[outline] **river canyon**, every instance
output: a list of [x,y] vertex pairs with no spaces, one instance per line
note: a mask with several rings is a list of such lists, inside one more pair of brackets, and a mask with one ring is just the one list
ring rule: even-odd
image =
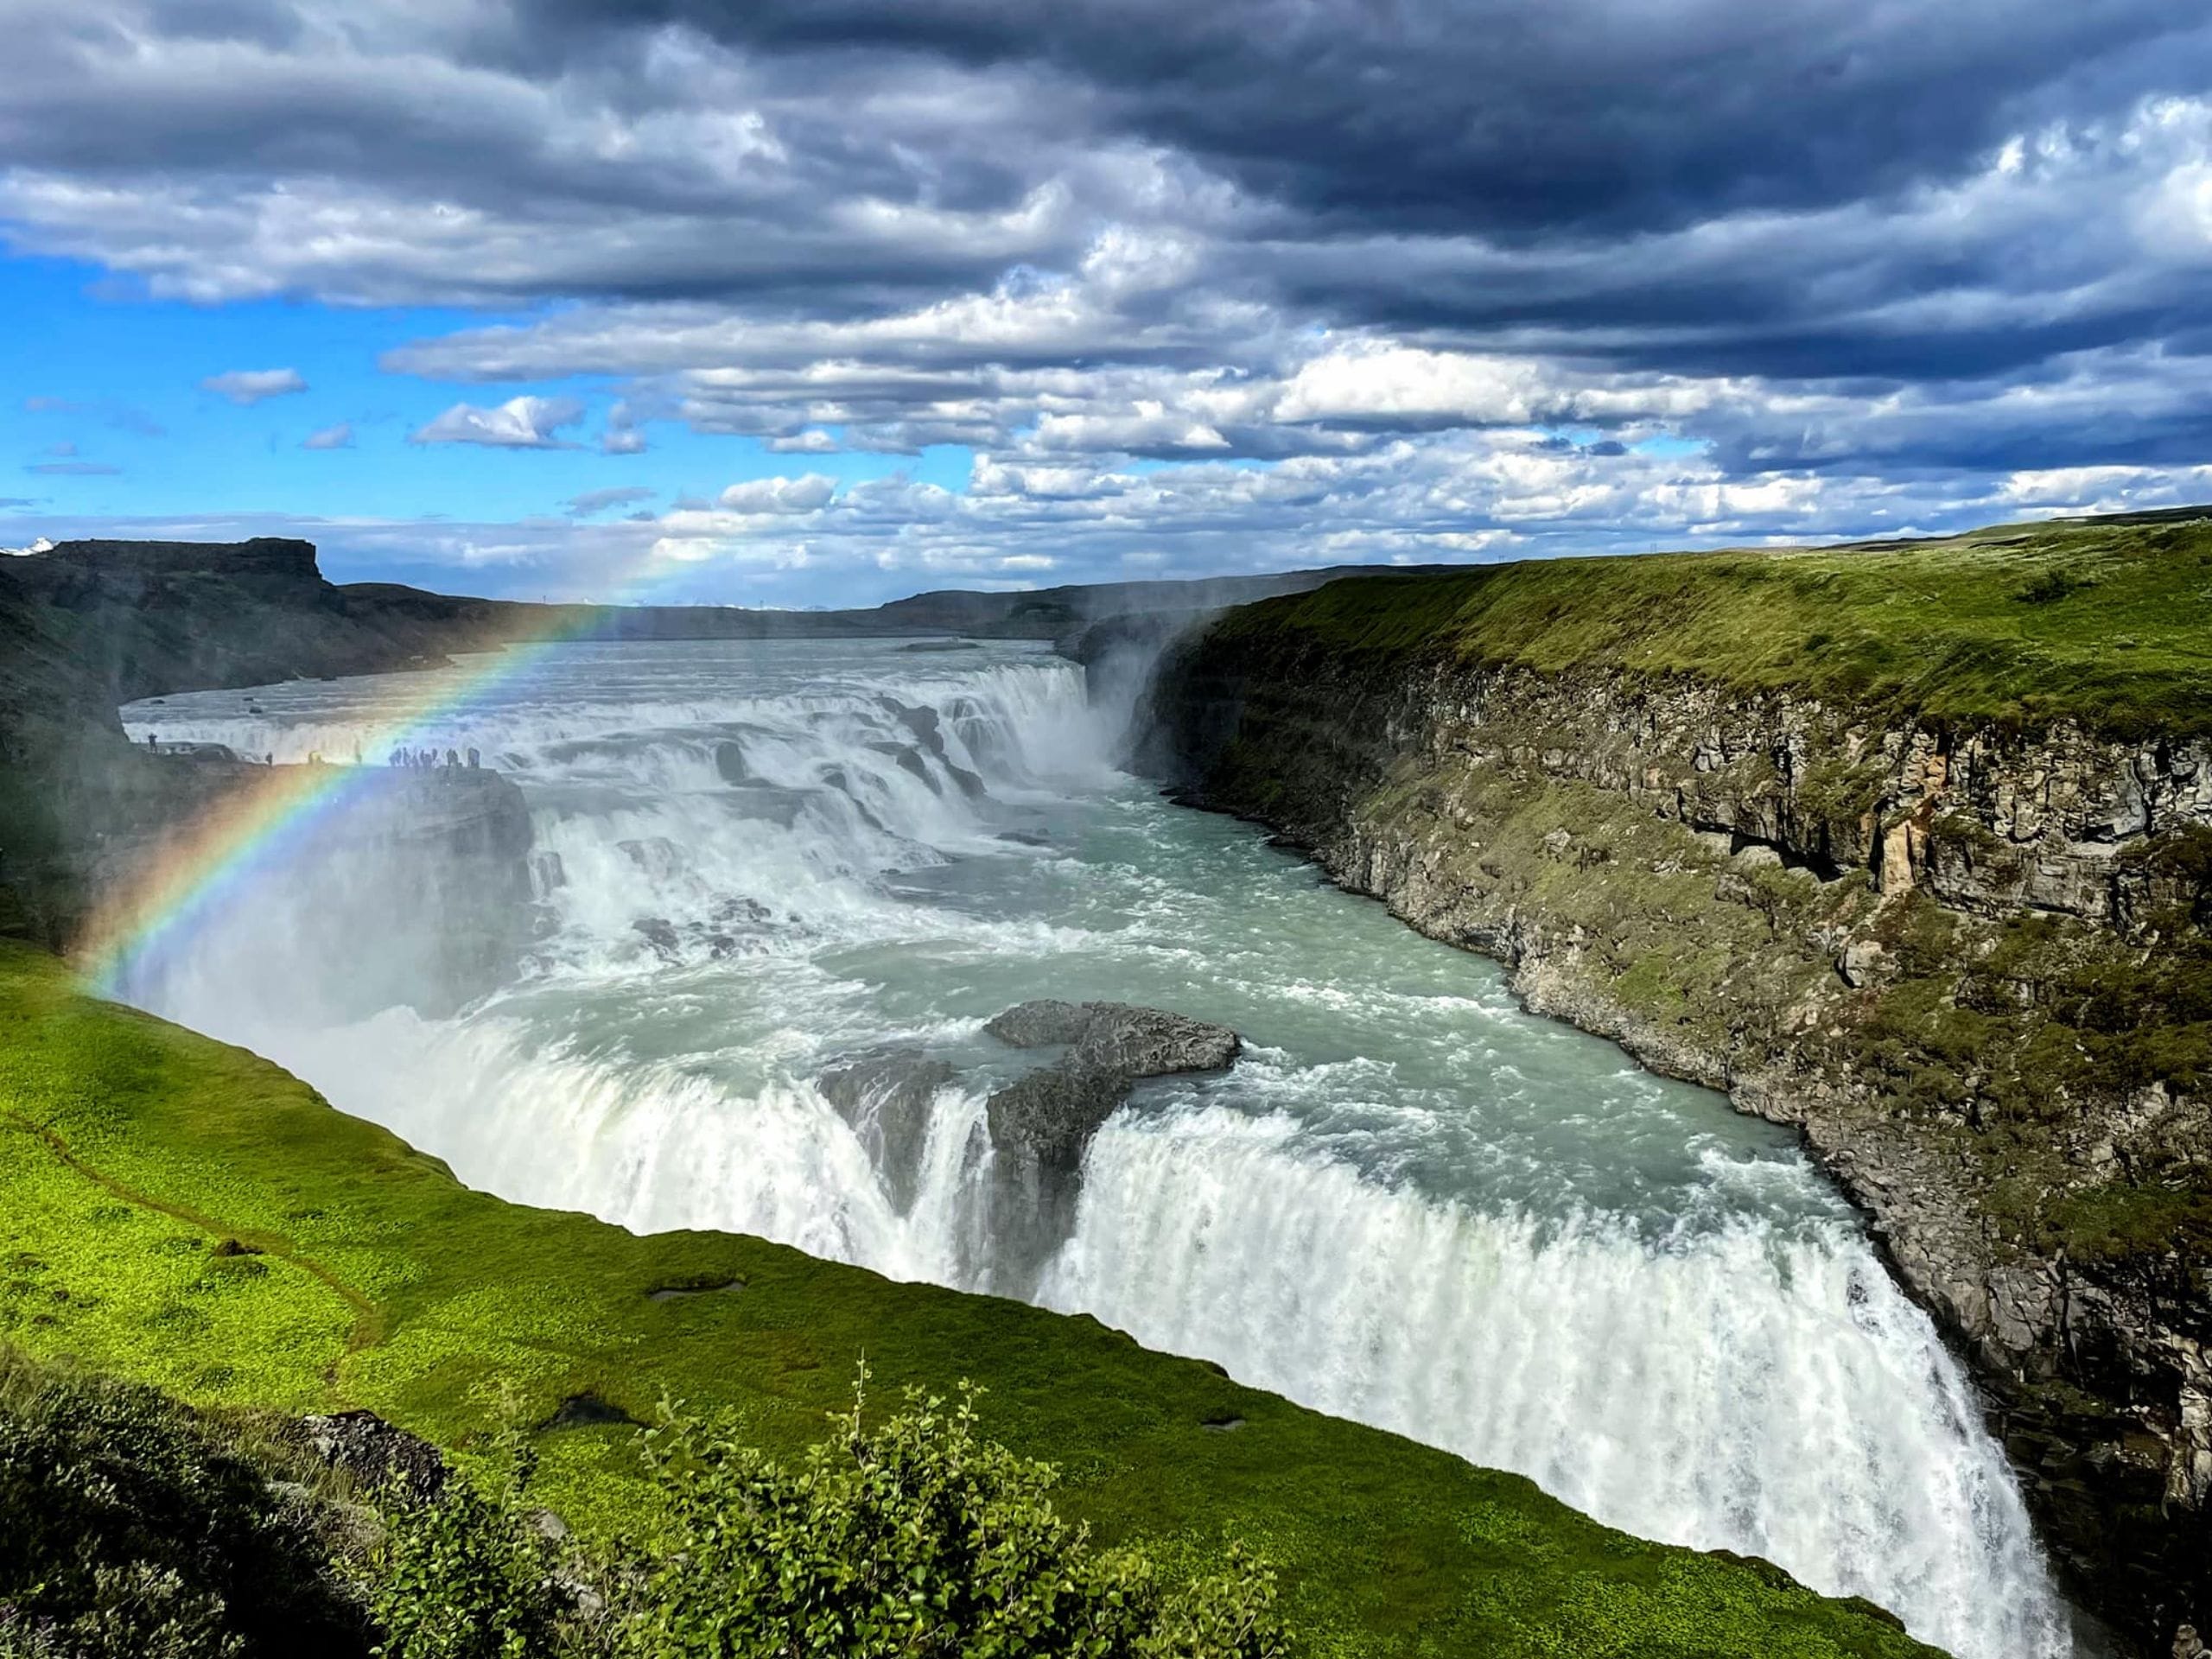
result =
[[[718,640],[534,647],[488,677],[482,664],[179,695],[124,709],[134,741],[213,744],[281,762],[386,763],[397,709],[447,706],[404,741],[480,760],[519,790],[529,816],[530,940],[515,972],[393,1003],[374,958],[418,945],[340,922],[430,880],[399,842],[312,849],[245,883],[188,931],[131,964],[128,1000],[277,1059],[346,1110],[385,1124],[480,1188],[646,1230],[708,1228],[755,1233],[883,1273],[1087,1313],[1151,1345],[1216,1361],[1239,1379],[1532,1478],[1565,1501],[1638,1535],[1768,1557],[1823,1592],[1865,1595],[1963,1659],[2073,1653],[2075,1639],[2008,1462],[1930,1317],[1895,1285],[1861,1219],[1784,1128],[1737,1113],[1720,1093],[1642,1070],[1611,1043],[1523,1010],[1498,964],[1416,934],[1243,823],[1173,804],[1122,766],[1135,687],[1094,697],[1080,668],[1034,643]],[[1230,1026],[1246,1046],[1225,1072],[1144,1082],[1091,1139],[1067,1214],[1011,1215],[985,1101],[1035,1061],[983,1030],[1001,1009],[1037,996],[1135,1002]],[[840,1106],[821,1085],[841,1065],[889,1053],[928,1065],[913,1146],[896,1155],[879,1100]],[[437,907],[404,903],[410,925],[438,926]]]

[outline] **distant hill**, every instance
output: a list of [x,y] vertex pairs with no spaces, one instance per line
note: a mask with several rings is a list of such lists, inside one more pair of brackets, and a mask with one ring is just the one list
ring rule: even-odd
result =
[[943,635],[1052,639],[1089,622],[1120,613],[1205,610],[1312,588],[1363,568],[1344,567],[1264,575],[1065,586],[1025,592],[932,591],[869,608],[799,612],[726,607],[544,605],[448,595],[387,583],[331,584],[322,576],[312,542],[265,537],[231,543],[94,540],[66,541],[36,555],[0,560],[0,638],[11,646],[0,667],[0,724],[54,714],[57,695],[71,713],[107,721],[111,705],[150,695],[430,665],[451,653],[524,639],[690,639]]

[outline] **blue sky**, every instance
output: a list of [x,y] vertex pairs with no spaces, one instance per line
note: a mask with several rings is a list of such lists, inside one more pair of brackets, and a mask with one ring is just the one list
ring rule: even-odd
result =
[[[78,261],[18,257],[0,260],[0,315],[35,320],[11,354],[10,398],[0,407],[0,442],[18,468],[1,491],[17,519],[65,527],[110,519],[182,519],[252,529],[257,519],[374,518],[486,524],[656,512],[683,499],[710,499],[732,483],[788,474],[785,460],[743,435],[700,434],[671,422],[637,453],[602,452],[607,412],[621,399],[605,378],[571,377],[505,385],[500,395],[577,398],[586,411],[555,447],[518,448],[410,441],[456,400],[454,388],[379,367],[384,352],[442,332],[515,320],[512,315],[408,307],[339,308],[283,297],[208,304],[151,296],[143,283]],[[902,476],[957,486],[969,468],[965,450],[938,447],[903,456],[846,451],[809,456],[808,469],[846,482]],[[439,563],[397,561],[389,551],[349,559],[342,535],[323,563],[334,580],[383,580],[402,572],[435,583]],[[225,373],[292,368],[305,389],[241,403],[205,386]],[[306,445],[342,427],[346,441],[326,448]],[[635,498],[598,505],[593,496],[633,490]]]
[[309,535],[334,575],[486,593],[849,604],[919,589],[1855,537],[2212,499],[2212,18],[2178,0],[1991,0],[1938,12],[1900,0],[1804,0],[1781,17],[1755,0],[1493,0],[1487,33],[1440,0],[1391,8],[1243,0],[1205,15],[1154,0],[1039,9],[977,0],[851,0],[835,20],[782,0],[482,0],[453,10],[337,0],[16,0],[0,104],[0,313],[12,321],[0,395],[0,546],[81,535]]

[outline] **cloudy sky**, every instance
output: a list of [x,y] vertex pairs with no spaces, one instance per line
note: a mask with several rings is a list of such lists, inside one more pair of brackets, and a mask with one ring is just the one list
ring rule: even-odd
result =
[[2212,10],[2188,0],[0,0],[1,545],[83,533],[313,536],[333,573],[498,594],[862,603],[936,585],[1015,585],[1370,561],[1437,562],[1925,531],[2063,512],[2212,499]]

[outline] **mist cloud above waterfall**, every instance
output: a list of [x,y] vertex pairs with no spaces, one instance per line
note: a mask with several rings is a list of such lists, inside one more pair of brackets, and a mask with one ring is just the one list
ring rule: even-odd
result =
[[[1062,574],[1636,546],[1941,527],[2008,512],[2171,501],[2201,490],[2212,364],[2202,312],[2212,252],[2212,18],[2183,0],[1912,3],[1487,0],[1484,5],[1074,3],[1044,9],[965,0],[731,6],[699,0],[493,0],[452,9],[302,0],[125,0],[93,18],[59,0],[22,0],[10,22],[18,70],[0,86],[0,232],[18,254],[65,258],[201,308],[303,299],[326,316],[400,319],[354,352],[399,397],[437,400],[391,424],[360,487],[412,466],[391,440],[547,452],[546,527],[518,517],[505,486],[437,509],[450,523],[495,514],[554,566],[582,568],[562,499],[639,484],[716,506],[671,513],[656,538],[690,562],[990,576],[1048,533]],[[729,488],[772,496],[794,454],[841,486],[817,502],[754,512],[720,500]],[[129,512],[89,490],[62,505],[84,520]],[[353,413],[321,408],[283,447]],[[344,510],[381,518],[406,508],[364,495]]]

